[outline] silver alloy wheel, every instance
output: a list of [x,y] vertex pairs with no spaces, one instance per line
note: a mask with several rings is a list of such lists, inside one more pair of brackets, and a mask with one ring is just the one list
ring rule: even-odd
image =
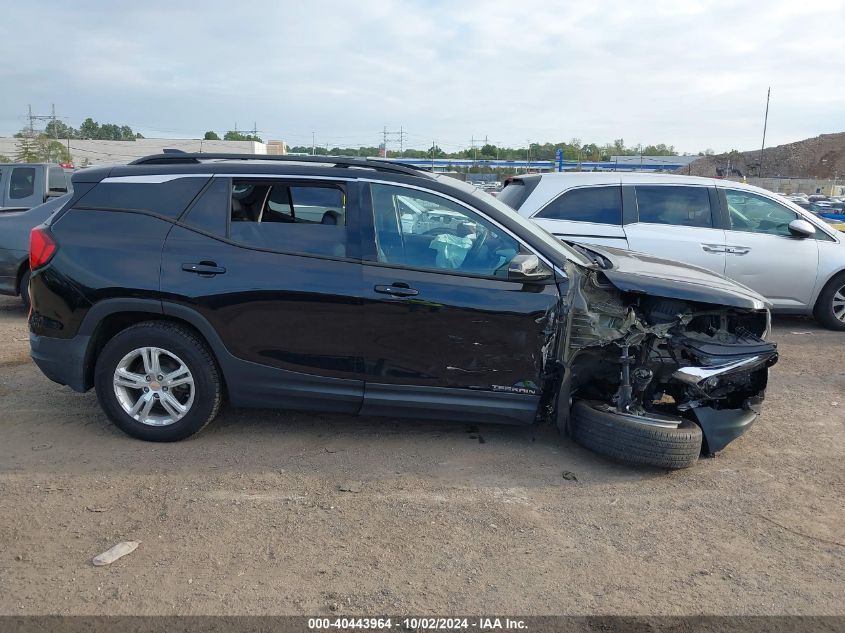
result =
[[832,301],[832,308],[835,318],[845,323],[845,285],[835,292]]
[[176,355],[166,350],[155,347],[144,347],[136,349],[124,356],[118,364],[113,377],[113,386],[115,395],[123,410],[131,417],[145,425],[154,426],[165,426],[173,424],[182,418],[189,412],[194,400],[195,388],[193,376],[185,363]]

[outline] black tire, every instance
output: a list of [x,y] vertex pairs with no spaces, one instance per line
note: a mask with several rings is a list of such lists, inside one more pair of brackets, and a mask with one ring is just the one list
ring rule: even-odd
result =
[[841,272],[832,278],[824,287],[817,300],[814,310],[814,315],[817,321],[826,328],[841,331],[845,331],[845,320],[840,320],[836,315],[833,304],[834,298],[839,294],[845,297],[845,272]]
[[20,282],[19,288],[20,296],[25,308],[29,311],[30,305],[29,285],[30,279],[30,270],[27,268],[23,273]]
[[[114,424],[130,436],[147,441],[166,442],[181,440],[196,433],[206,426],[217,414],[222,401],[222,384],[217,364],[208,346],[194,331],[180,325],[162,321],[141,322],[123,330],[106,343],[96,362],[95,375],[95,388],[100,405]],[[165,426],[151,426],[135,419],[124,410],[115,394],[114,377],[118,365],[125,356],[142,347],[156,347],[176,355],[190,371],[194,382],[194,392],[193,403],[183,417]]]
[[687,468],[696,462],[701,452],[703,434],[699,426],[685,418],[677,428],[666,428],[637,422],[626,416],[596,408],[600,403],[585,401],[576,401],[572,406],[570,426],[573,439],[582,446],[602,455],[630,464],[654,466],[673,469]]

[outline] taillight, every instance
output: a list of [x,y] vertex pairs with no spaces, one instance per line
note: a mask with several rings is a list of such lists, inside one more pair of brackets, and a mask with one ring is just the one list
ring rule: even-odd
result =
[[37,227],[32,229],[30,236],[30,270],[34,270],[47,264],[55,253],[57,249],[57,245],[49,231],[46,227]]

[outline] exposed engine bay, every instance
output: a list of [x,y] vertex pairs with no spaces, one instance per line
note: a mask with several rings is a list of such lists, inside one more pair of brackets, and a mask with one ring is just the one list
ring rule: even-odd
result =
[[715,453],[744,430],[732,427],[755,418],[765,393],[769,369],[778,359],[776,345],[764,340],[769,328],[768,310],[755,310],[619,291],[600,270],[592,270],[580,277],[572,292],[572,305],[562,361],[569,370],[568,390],[571,398],[601,403],[601,407],[640,423],[666,427],[677,426],[685,420],[695,421],[704,430],[706,452]]

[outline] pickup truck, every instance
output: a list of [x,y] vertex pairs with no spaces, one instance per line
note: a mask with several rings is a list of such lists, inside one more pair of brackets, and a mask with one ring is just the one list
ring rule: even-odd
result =
[[22,211],[42,204],[51,198],[61,196],[72,190],[70,176],[61,165],[44,163],[0,163],[0,213],[8,211]]

